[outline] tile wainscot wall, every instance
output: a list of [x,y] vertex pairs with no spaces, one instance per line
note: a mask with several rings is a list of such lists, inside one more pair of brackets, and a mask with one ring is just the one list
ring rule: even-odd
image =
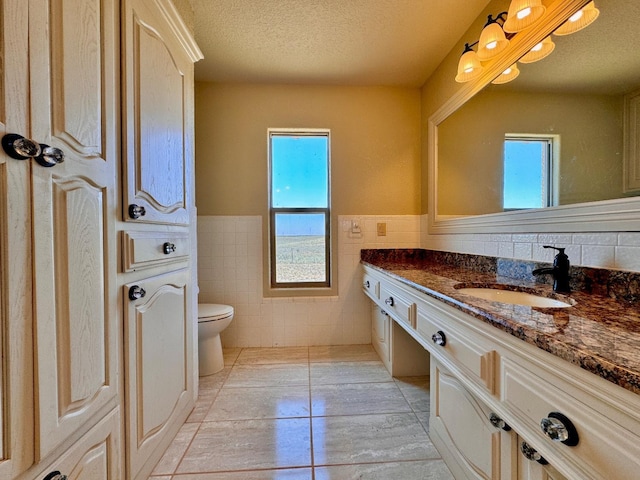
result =
[[[618,232],[567,234],[494,234],[430,235],[426,233],[426,216],[409,215],[405,216],[339,216],[337,263],[338,295],[329,297],[263,298],[263,229],[261,216],[198,216],[198,264],[199,302],[204,303],[221,303],[231,305],[236,309],[233,323],[221,334],[224,347],[263,347],[365,344],[371,343],[370,303],[361,291],[360,250],[364,248],[422,248],[552,263],[554,253],[541,247],[547,244],[565,246],[572,264],[577,265],[621,270],[640,271],[640,233]],[[377,223],[386,223],[386,236],[377,236]],[[352,232],[353,221],[359,225],[360,233]]]

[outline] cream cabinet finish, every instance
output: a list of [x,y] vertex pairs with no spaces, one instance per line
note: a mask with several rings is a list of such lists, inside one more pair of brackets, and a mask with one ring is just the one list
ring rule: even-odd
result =
[[[145,279],[125,285],[125,295],[135,286],[143,288],[146,292],[143,298],[132,301],[127,297],[125,309],[125,323],[128,405],[129,470],[132,478],[137,478],[142,470],[152,468],[158,459],[153,456],[163,452],[167,442],[171,440],[193,405],[193,379],[189,372],[193,370],[192,352],[193,323],[190,319],[191,312],[190,299],[191,293],[189,270],[184,269],[171,273]],[[152,465],[146,465],[151,457]],[[146,470],[141,476],[147,478]]]
[[[127,474],[130,479],[146,479],[192,409],[197,395],[197,331],[196,326],[197,297],[195,285],[196,231],[194,198],[193,63],[202,57],[170,0],[122,0],[123,73],[123,123],[122,220],[120,224],[122,248],[121,292],[124,304],[124,366],[126,393],[126,414]],[[146,291],[145,297],[130,300],[129,289],[136,285]],[[144,208],[144,214],[135,219],[129,213],[131,204]],[[172,249],[164,250],[164,244],[172,245]]]
[[[16,160],[0,151],[0,405],[0,479],[38,480],[57,470],[75,480],[113,480],[137,478],[125,469],[126,459],[145,466],[136,473],[145,479],[155,458],[148,451],[153,441],[160,449],[170,441],[194,403],[194,270],[191,266],[195,211],[192,200],[193,178],[193,61],[198,52],[170,0],[136,1],[140,20],[151,34],[136,54],[146,56],[145,72],[150,72],[136,88],[148,95],[137,107],[137,117],[126,117],[132,102],[125,101],[123,92],[130,93],[120,60],[130,44],[121,37],[122,25],[133,18],[131,2],[115,0],[0,0],[0,135],[16,133],[65,151],[65,161],[47,169],[32,159]],[[149,159],[149,145],[177,159],[178,172],[165,162],[151,179],[144,176],[142,194],[162,215],[151,214],[154,224],[130,234],[135,248],[127,268],[117,245],[128,219],[121,215],[126,197],[122,186],[131,157],[122,152],[122,138],[148,142],[142,150]],[[151,284],[146,314],[140,306],[142,336],[125,346],[138,348],[131,372],[140,373],[141,396],[126,397],[128,356],[122,341],[129,338],[129,303],[123,301],[125,287],[141,269],[165,284]],[[121,118],[134,118],[143,135],[123,135]],[[125,434],[130,432],[127,421],[141,424],[142,444],[132,443]],[[156,251],[158,241],[176,246],[176,255]],[[176,54],[176,45],[188,45],[185,56]],[[154,43],[166,38],[163,54]],[[162,146],[151,142],[151,137],[164,139]],[[169,113],[161,118],[162,104]],[[153,326],[159,320],[160,336]],[[154,226],[155,233],[143,229]]]
[[[399,289],[405,300],[416,304],[416,329],[403,329],[431,353],[431,403],[445,408],[432,408],[430,436],[452,470],[462,478],[491,478],[544,479],[635,480],[640,470],[640,396],[514,337],[432,297],[428,296],[377,270],[364,266],[365,275],[380,282],[380,289]],[[552,412],[562,413],[574,423],[580,439],[576,446],[569,446],[552,440],[543,433],[539,423]],[[496,432],[502,438],[504,434],[496,429],[493,434],[487,425],[487,416],[493,412],[511,426],[515,440],[498,442]],[[519,452],[523,440],[548,461],[549,465],[543,466],[525,459]],[[432,337],[439,332],[443,332],[447,342],[439,346]],[[406,326],[405,322],[392,316],[396,323]],[[469,443],[468,437],[485,439]]]
[[431,362],[431,384],[432,394],[431,411],[429,427],[431,436],[437,436],[441,447],[440,451],[456,479],[515,479],[515,466],[516,442],[513,433],[498,429],[489,422],[491,411],[487,406],[470,393],[458,379],[450,373],[438,362]]
[[16,133],[65,151],[65,161],[47,169],[31,159],[17,160],[0,153],[0,197],[2,242],[0,291],[2,315],[0,329],[2,368],[0,410],[0,478],[40,478],[50,471],[63,469],[77,479],[122,479],[120,396],[120,333],[117,310],[115,231],[117,141],[118,41],[118,3],[111,0],[71,0],[63,2],[5,0],[0,3],[2,76],[0,82],[0,121],[2,134]]
[[391,320],[387,313],[373,302],[371,306],[372,324],[372,344],[388,371],[392,371],[391,360]]
[[[31,162],[13,160],[0,149],[0,230],[2,237],[0,248],[0,479],[13,478],[30,467],[35,459],[33,444],[34,414],[33,350],[31,254],[30,189]],[[27,133],[29,128],[28,111],[29,102],[27,85],[29,76],[28,51],[28,11],[19,0],[5,0],[0,3],[0,57],[3,63],[0,72],[0,134],[22,132]]]
[[126,157],[124,199],[125,219],[132,220],[127,210],[131,204],[145,208],[145,215],[134,221],[138,223],[163,223],[188,225],[192,206],[193,144],[191,133],[193,129],[193,62],[201,57],[199,49],[179,36],[179,30],[166,20],[179,21],[169,0],[126,0],[124,11],[124,48],[125,58],[124,81],[124,150]]

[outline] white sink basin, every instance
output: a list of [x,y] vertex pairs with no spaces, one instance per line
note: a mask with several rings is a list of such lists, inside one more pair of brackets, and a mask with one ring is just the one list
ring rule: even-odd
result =
[[456,291],[482,299],[508,304],[545,308],[565,308],[573,306],[570,299],[566,301],[546,297],[530,293],[520,291],[506,290],[487,287],[473,287],[469,288],[461,288]]

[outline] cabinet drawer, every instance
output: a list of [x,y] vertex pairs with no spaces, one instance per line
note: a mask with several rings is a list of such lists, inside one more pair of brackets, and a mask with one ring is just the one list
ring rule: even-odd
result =
[[[637,479],[640,468],[640,437],[633,433],[633,427],[629,425],[621,426],[604,415],[608,408],[593,398],[588,400],[586,394],[577,399],[570,395],[562,386],[564,382],[550,372],[537,371],[540,375],[533,374],[531,365],[524,366],[507,358],[501,360],[501,399],[523,426],[519,428],[524,436],[527,430],[528,436],[538,438],[537,443],[542,451],[543,445],[561,457],[563,463],[570,463],[576,471],[584,472],[584,478],[607,480]],[[577,446],[569,446],[551,439],[544,434],[540,425],[541,420],[549,417],[550,412],[558,412],[568,418],[574,425],[579,438]]]
[[375,300],[378,300],[380,297],[380,282],[372,276],[364,272],[363,279],[363,291],[370,297]]
[[416,304],[408,299],[408,297],[396,289],[384,282],[380,283],[380,299],[382,308],[397,321],[407,324],[412,328],[415,328],[416,322]]
[[463,373],[472,380],[479,383],[485,387],[493,394],[496,390],[496,376],[498,355],[489,342],[485,342],[481,337],[465,331],[454,319],[448,317],[447,313],[428,304],[421,302],[418,308],[417,317],[417,332],[428,344],[432,345],[431,352],[445,362],[450,369],[457,370]]
[[124,263],[123,267],[125,272],[129,272],[174,263],[186,261],[189,257],[190,249],[188,232],[163,232],[131,231],[123,233],[123,253]]

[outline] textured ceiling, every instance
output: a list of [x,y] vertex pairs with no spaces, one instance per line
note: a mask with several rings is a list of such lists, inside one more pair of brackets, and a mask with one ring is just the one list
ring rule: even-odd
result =
[[489,2],[485,0],[189,0],[195,15],[195,37],[206,58],[196,64],[196,79],[202,81],[223,82],[349,85],[421,86],[453,47],[476,17]]

